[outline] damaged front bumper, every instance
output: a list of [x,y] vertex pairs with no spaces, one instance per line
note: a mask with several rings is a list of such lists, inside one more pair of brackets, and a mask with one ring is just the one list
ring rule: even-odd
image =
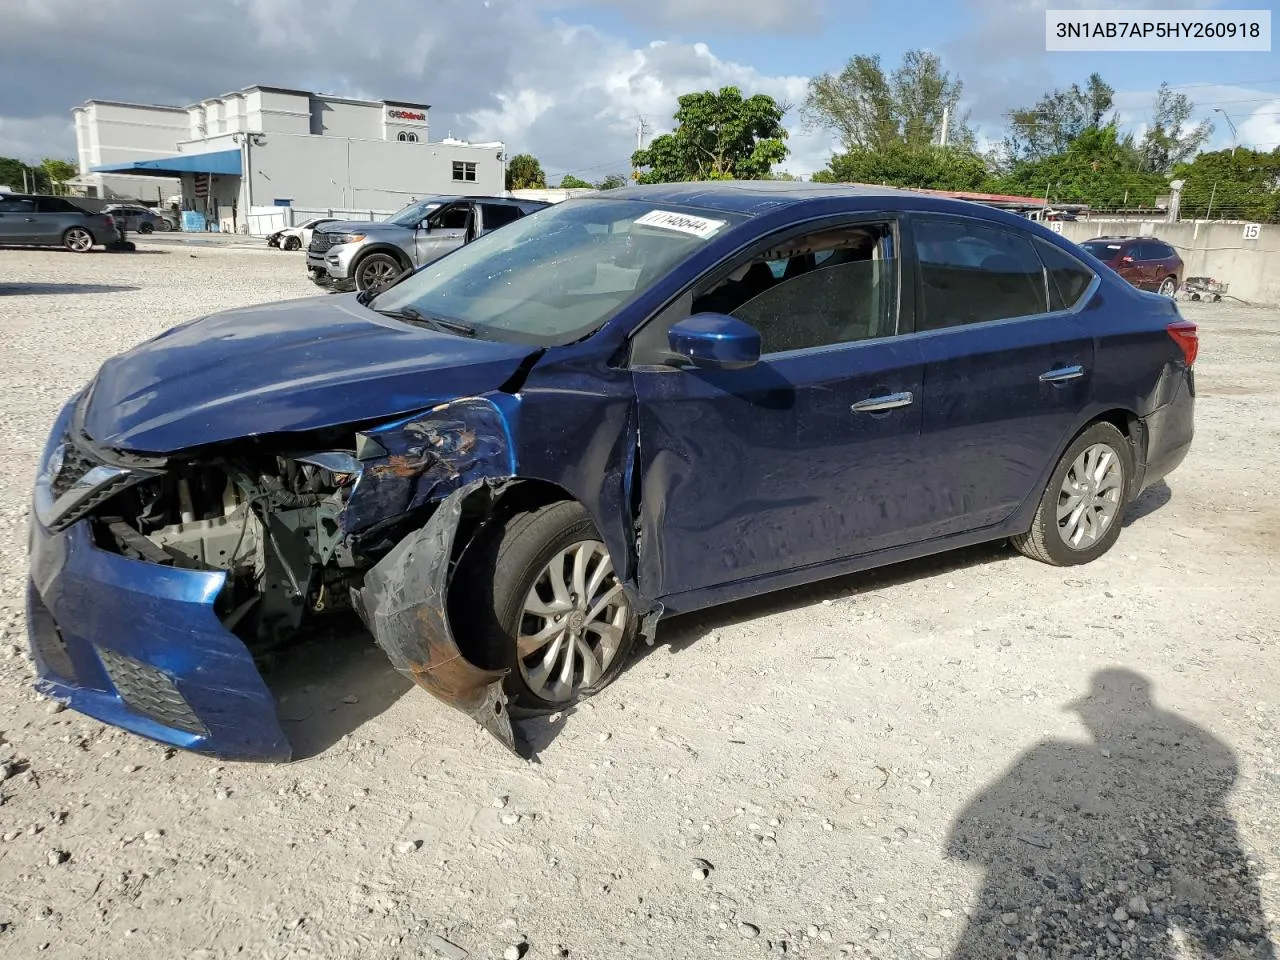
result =
[[455,538],[465,508],[487,507],[502,481],[478,480],[459,488],[444,499],[423,527],[403,540],[366,574],[363,588],[352,591],[355,608],[397,670],[440,700],[466,713],[514,752],[514,737],[502,684],[505,671],[486,670],[466,660],[453,636],[447,613],[448,588],[455,557]]
[[27,600],[28,631],[41,692],[95,718],[174,746],[231,759],[287,761],[293,751],[278,721],[275,702],[244,643],[221,624],[213,606],[225,582],[226,573],[178,569],[133,560],[99,549],[92,541],[86,520],[55,534],[31,518],[30,577]]

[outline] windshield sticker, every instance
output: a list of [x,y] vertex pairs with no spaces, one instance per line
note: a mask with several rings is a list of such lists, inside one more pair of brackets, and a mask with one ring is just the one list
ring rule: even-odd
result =
[[706,239],[712,236],[725,225],[726,221],[708,219],[692,215],[671,213],[658,210],[654,210],[640,217],[634,222],[638,225],[649,226],[690,234],[701,239]]

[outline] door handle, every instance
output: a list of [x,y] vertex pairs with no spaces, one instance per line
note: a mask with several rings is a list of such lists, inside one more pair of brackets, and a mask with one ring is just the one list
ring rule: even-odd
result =
[[1044,383],[1060,383],[1079,378],[1084,376],[1084,367],[1080,364],[1052,369],[1040,375],[1039,380]]
[[913,394],[909,392],[902,392],[866,399],[852,404],[851,409],[854,413],[875,412],[885,411],[908,406],[913,402]]

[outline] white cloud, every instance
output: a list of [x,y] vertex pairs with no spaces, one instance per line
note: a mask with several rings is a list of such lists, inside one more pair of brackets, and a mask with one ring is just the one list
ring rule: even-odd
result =
[[[731,84],[798,104],[807,82],[803,77],[765,75],[751,67],[720,59],[704,43],[660,42],[637,48],[602,31],[547,18],[549,8],[568,14],[603,2],[629,15],[667,17],[675,11],[674,0],[645,4],[623,0],[437,0],[429,17],[415,0],[380,0],[376,17],[367,16],[354,0],[204,0],[199,4],[175,4],[160,0],[29,0],[6,16],[6,34],[32,38],[6,51],[6,74],[33,78],[26,90],[0,84],[0,153],[33,160],[45,155],[71,156],[75,151],[68,110],[89,97],[182,104],[259,82],[339,94],[421,100],[432,103],[432,135],[506,140],[511,150],[534,152],[551,174],[577,170],[589,178],[628,170],[637,114],[645,116],[655,134],[669,128],[679,94]],[[732,16],[741,29],[768,29],[781,15],[800,23],[800,8],[818,17],[822,4],[777,0],[681,0],[689,6],[689,23]],[[824,165],[828,153],[826,136],[795,132],[788,169],[805,174]],[[217,37],[216,55],[193,54],[191,46],[152,43],[148,26],[163,22],[171,37]]]

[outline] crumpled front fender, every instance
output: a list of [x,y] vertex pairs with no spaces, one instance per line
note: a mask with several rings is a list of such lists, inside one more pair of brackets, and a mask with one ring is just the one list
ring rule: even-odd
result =
[[465,659],[452,633],[446,608],[456,535],[463,511],[476,497],[490,502],[504,480],[482,479],[464,485],[445,498],[422,528],[406,537],[367,573],[362,587],[352,593],[357,612],[398,671],[442,701],[468,714],[514,752],[514,736],[501,683],[506,672],[481,668]]

